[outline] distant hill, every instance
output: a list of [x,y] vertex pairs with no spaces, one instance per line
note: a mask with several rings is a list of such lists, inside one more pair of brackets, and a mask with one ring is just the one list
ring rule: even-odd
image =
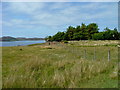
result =
[[0,38],[0,41],[17,41],[17,39],[13,37],[7,36],[3,36],[5,37]]
[[30,40],[44,40],[44,38],[29,38],[19,37],[17,38],[9,36],[4,36],[0,38],[0,41],[17,41]]

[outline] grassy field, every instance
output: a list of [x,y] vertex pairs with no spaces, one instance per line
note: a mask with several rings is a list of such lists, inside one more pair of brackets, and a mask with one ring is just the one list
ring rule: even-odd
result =
[[[70,41],[68,44],[60,43],[48,45],[49,44],[35,44],[27,46],[6,47],[2,47],[2,73],[3,85],[2,83],[3,88],[117,88],[118,86],[118,46],[117,48],[118,41]],[[110,50],[110,61],[108,61],[108,50]]]

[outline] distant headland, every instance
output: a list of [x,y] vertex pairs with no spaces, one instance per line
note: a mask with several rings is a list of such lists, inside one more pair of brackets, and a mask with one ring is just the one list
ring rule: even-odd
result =
[[44,38],[30,38],[20,37],[14,38],[16,37],[6,36],[2,36],[4,37],[0,37],[0,41],[17,41],[30,40],[44,40]]

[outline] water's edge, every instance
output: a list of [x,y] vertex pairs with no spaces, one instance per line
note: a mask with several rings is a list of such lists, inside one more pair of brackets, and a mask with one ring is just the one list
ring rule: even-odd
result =
[[8,41],[3,42],[5,41],[0,42],[0,47],[4,47],[15,46],[24,46],[34,44],[41,43],[45,43],[47,41],[43,40],[28,40],[24,41],[10,41],[6,42]]

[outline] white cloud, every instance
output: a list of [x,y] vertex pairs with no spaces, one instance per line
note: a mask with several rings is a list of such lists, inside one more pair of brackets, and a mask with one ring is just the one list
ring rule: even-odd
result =
[[38,11],[44,7],[44,3],[34,3],[30,2],[32,3],[22,2],[18,2],[14,3],[16,2],[11,2],[10,4],[9,2],[9,7],[7,8],[10,12],[12,9],[12,12],[18,13],[22,14],[21,13],[29,14],[33,14],[35,11],[35,13],[38,12],[40,12]]
[[35,24],[34,22],[27,21],[20,19],[12,19],[9,21],[3,21],[2,23],[6,28],[6,26],[9,27],[21,28],[25,29],[26,28],[34,28],[35,27],[34,23]]
[[13,24],[9,22],[5,21],[2,21],[2,25],[9,27],[13,26]]
[[[63,25],[76,24],[83,22],[89,21],[94,21],[96,19],[101,19],[106,18],[110,21],[109,22],[113,21],[114,22],[113,20],[117,14],[115,15],[117,8],[117,7],[115,8],[113,4],[109,5],[110,4],[96,3],[91,3],[82,5],[82,3],[80,6],[72,4],[73,3],[54,3],[50,5],[47,3],[9,3],[9,5],[7,9],[8,10],[12,12],[22,14],[28,14],[30,17],[27,18],[31,18],[31,21],[22,19],[22,18],[17,19],[13,18],[8,22],[9,21],[7,21],[3,23],[7,26],[13,26],[25,28],[35,28],[37,24],[37,27],[43,26],[54,27],[58,27]],[[103,10],[101,11],[97,11],[101,9]],[[93,14],[90,13],[94,12],[93,13]]]
[[[35,20],[39,20],[41,24],[54,26],[57,25],[72,24],[74,24],[83,21],[83,22],[86,21],[94,19],[110,18],[112,17],[108,17],[112,15],[114,16],[113,13],[115,14],[116,10],[115,12],[114,8],[112,9],[110,8],[114,6],[110,5],[103,5],[99,3],[93,3],[85,5],[79,6],[73,6],[65,4],[67,5],[66,8],[63,9],[64,5],[63,3],[60,4],[54,5],[54,8],[52,6],[53,10],[55,8],[59,9],[58,10],[58,12],[50,13],[46,12],[48,13],[45,12],[41,14],[37,15],[34,16]],[[88,13],[93,11],[91,10],[96,11],[94,10],[98,10],[100,9],[104,9],[105,10],[98,12],[100,11],[93,13],[95,14],[90,15],[92,14]],[[88,10],[90,12],[84,12],[84,10]],[[58,7],[56,6],[58,5]]]

